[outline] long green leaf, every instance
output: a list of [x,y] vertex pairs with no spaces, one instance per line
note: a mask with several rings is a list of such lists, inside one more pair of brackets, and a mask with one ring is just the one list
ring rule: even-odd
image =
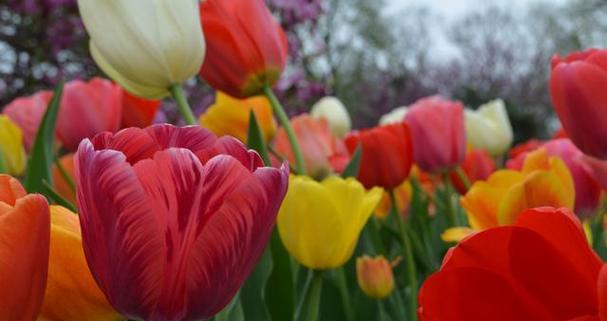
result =
[[75,213],[77,212],[77,208],[70,202],[65,199],[55,191],[51,185],[47,182],[43,181],[44,190],[44,194],[56,204],[64,207]]
[[250,112],[248,133],[247,142],[248,147],[258,152],[264,161],[265,165],[270,167],[271,161],[269,155],[267,146],[264,137],[262,133],[255,115],[253,111]]
[[265,295],[264,290],[273,268],[271,249],[269,243],[262,257],[258,263],[253,273],[249,277],[242,288],[240,296],[243,311],[247,321],[271,321],[268,310],[264,301]]
[[358,176],[358,174],[360,169],[362,153],[362,149],[361,145],[358,145],[350,161],[346,167],[342,175],[343,178],[354,177]]
[[44,116],[41,122],[36,136],[28,163],[24,185],[27,191],[31,193],[40,193],[44,194],[47,190],[44,181],[52,185],[52,175],[51,168],[54,158],[54,153],[53,149],[56,123],[59,111],[61,98],[63,90],[63,82],[60,82],[54,92],[53,97],[49,104]]
[[276,228],[275,227],[271,237],[270,243],[273,266],[272,272],[265,287],[265,301],[272,320],[275,321],[292,321],[294,316],[295,308],[295,289],[291,259],[288,253],[284,247],[281,241]]

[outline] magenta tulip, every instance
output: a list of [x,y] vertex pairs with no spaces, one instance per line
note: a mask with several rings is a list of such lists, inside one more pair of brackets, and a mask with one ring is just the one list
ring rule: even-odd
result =
[[600,159],[607,160],[607,106],[607,55],[607,50],[590,49],[584,52],[575,52],[564,58],[557,56],[553,57],[550,84],[550,91],[554,108],[566,133],[582,152],[589,155]]
[[419,100],[410,107],[405,117],[405,121],[409,126],[413,141],[413,149],[414,161],[423,171],[436,173],[446,172],[463,162],[466,152],[466,140],[464,122],[464,107],[460,102],[447,100],[439,96],[433,96]]
[[205,129],[195,126],[180,128],[164,124],[151,126],[144,129],[130,128],[114,133],[101,133],[91,140],[82,140],[75,158],[75,173],[85,255],[94,278],[114,308],[129,319],[153,321],[192,321],[210,318],[227,305],[251,272],[264,250],[273,227],[279,207],[286,193],[289,173],[286,165],[280,169],[263,167],[261,158],[256,152],[247,150],[243,144],[228,136],[218,138]]

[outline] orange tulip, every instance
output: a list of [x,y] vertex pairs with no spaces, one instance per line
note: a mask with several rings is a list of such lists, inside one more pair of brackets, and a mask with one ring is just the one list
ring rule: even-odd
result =
[[[404,216],[408,214],[412,195],[412,186],[409,180],[407,180],[395,188],[394,187],[394,192],[397,203],[398,208],[400,216]],[[389,193],[386,191],[384,191],[382,199],[379,204],[375,211],[375,216],[381,219],[385,219],[389,216],[391,209],[392,205]]]
[[50,255],[46,293],[38,321],[102,321],[125,320],[116,311],[111,308],[105,297],[95,282],[88,267],[83,251],[79,218],[76,214],[60,206],[50,206],[51,218]]
[[70,153],[61,157],[59,160],[61,167],[65,170],[65,174],[69,176],[72,180],[71,184],[67,179],[66,179],[59,169],[55,163],[53,166],[53,182],[55,191],[61,196],[65,199],[69,201],[73,204],[76,204],[76,199],[75,188],[72,184],[73,184],[73,177],[74,173],[73,164],[73,158],[74,154]]
[[527,156],[521,171],[509,170],[499,170],[494,173],[485,181],[477,181],[461,200],[462,206],[466,209],[471,227],[476,230],[482,230],[493,227],[514,223],[518,215],[525,209],[542,206],[565,207],[573,210],[575,195],[573,179],[571,174],[564,162],[560,158],[549,157],[546,149],[540,148]]
[[230,135],[235,137],[246,144],[249,125],[250,112],[253,111],[257,121],[266,141],[271,141],[276,133],[276,123],[273,117],[272,108],[268,99],[264,96],[257,96],[246,99],[238,99],[221,92],[217,92],[215,103],[209,107],[206,111],[200,118],[200,124],[208,129],[218,136]]
[[46,285],[49,255],[50,221],[48,204],[45,198],[36,194],[27,194],[17,179],[7,175],[0,175],[0,320],[13,321],[32,321],[36,319],[41,306]]

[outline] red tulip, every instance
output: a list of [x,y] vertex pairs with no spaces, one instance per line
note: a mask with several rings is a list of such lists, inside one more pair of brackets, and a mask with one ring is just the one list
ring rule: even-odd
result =
[[38,130],[39,124],[52,97],[53,93],[49,91],[41,91],[31,96],[17,98],[8,105],[4,107],[3,112],[5,114],[20,127],[23,133],[24,142],[24,146],[28,152],[31,148]]
[[122,128],[135,127],[143,128],[151,125],[161,104],[161,100],[149,100],[135,96],[126,91],[123,91],[122,110]]
[[409,126],[413,140],[413,151],[415,163],[424,171],[436,173],[446,171],[460,164],[464,159],[466,151],[466,138],[465,134],[463,105],[459,102],[446,100],[438,96],[420,99],[410,107],[405,117],[405,121]]
[[81,140],[85,138],[90,138],[98,133],[106,131],[115,131],[119,129],[122,111],[122,89],[117,85],[108,80],[99,78],[95,78],[87,82],[76,80],[66,83],[61,102],[61,107],[58,118],[57,125],[57,137],[62,143],[64,147],[71,151],[76,150]]
[[518,157],[519,155],[528,153],[529,152],[537,149],[542,146],[543,142],[539,140],[535,139],[530,139],[513,147],[509,152],[508,154],[509,158],[513,159]]
[[273,86],[279,79],[286,64],[288,51],[286,35],[283,30],[273,17],[263,0],[207,0],[200,3],[200,14],[207,45],[206,56],[199,75],[216,89],[226,93],[232,97],[243,98],[261,94],[264,86]]
[[90,140],[83,140],[75,157],[75,172],[85,255],[94,278],[114,308],[129,319],[143,319],[149,321],[185,321],[207,319],[221,310],[233,297],[250,273],[263,251],[273,227],[279,207],[287,190],[288,171],[284,165],[281,169],[261,167],[263,163],[259,155],[231,137],[218,138],[204,128],[194,126],[179,128],[164,124],[151,126],[144,129],[128,128],[115,134],[103,133]]
[[[549,156],[555,156],[561,158],[567,166],[574,180],[575,192],[575,212],[581,218],[586,218],[595,214],[597,209],[600,205],[602,193],[602,188],[599,181],[596,178],[591,166],[587,162],[582,152],[566,137],[561,139],[553,139],[541,146],[547,150]],[[528,153],[522,153],[517,158],[507,161],[507,168],[518,170],[522,169],[524,161]]]
[[[467,154],[461,166],[462,171],[470,184],[471,184],[479,180],[486,180],[496,169],[495,163],[486,150],[477,150],[471,149]],[[453,171],[450,174],[450,180],[458,192],[463,195],[468,191],[463,181],[460,177],[457,172]]]
[[600,159],[607,160],[607,106],[607,92],[605,88],[607,84],[607,50],[590,49],[584,52],[576,52],[564,58],[554,56],[552,62],[552,70],[550,82],[550,91],[553,105],[566,133],[581,151],[589,155]]
[[[524,211],[513,226],[496,227],[476,234],[464,240],[448,252],[440,271],[428,278],[421,289],[419,314],[422,321],[552,321],[556,320],[571,321],[606,321],[607,294],[604,287],[606,275],[599,276],[602,262],[590,248],[580,224],[574,214],[565,209],[537,208]],[[599,320],[599,309],[603,314]]]
[[35,194],[27,194],[17,179],[0,174],[0,320],[7,321],[32,321],[36,320],[43,301],[46,286],[49,255],[50,229],[50,219],[48,203],[43,196]]
[[346,137],[345,142],[350,153],[354,153],[359,144],[362,148],[362,154],[359,173],[357,179],[367,188],[378,186],[390,189],[399,186],[409,175],[412,165],[413,155],[411,138],[408,126],[404,123],[400,122],[395,124],[387,125],[359,131],[352,132]]

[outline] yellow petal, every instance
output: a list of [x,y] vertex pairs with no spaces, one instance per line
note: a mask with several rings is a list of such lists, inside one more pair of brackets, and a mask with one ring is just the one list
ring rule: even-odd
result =
[[47,285],[45,297],[38,321],[103,321],[124,320],[117,312],[113,310],[96,284],[88,268],[82,247],[80,227],[77,215],[62,207],[56,206],[51,206],[51,222],[50,255]]
[[446,230],[441,234],[441,238],[444,242],[449,243],[456,243],[475,233],[476,233],[476,231],[470,228],[466,227],[454,227]]
[[5,115],[0,115],[0,157],[1,157],[7,173],[16,176],[22,175],[26,165],[26,156],[23,144],[23,135],[21,129]]

